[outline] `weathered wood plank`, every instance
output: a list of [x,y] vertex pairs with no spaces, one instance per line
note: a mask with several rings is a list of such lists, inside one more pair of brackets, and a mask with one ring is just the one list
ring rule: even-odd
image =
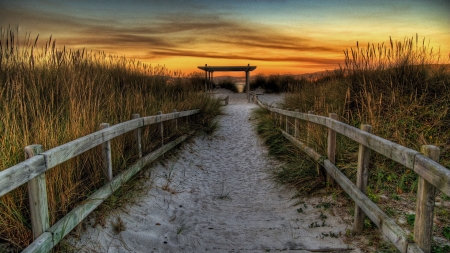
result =
[[317,162],[323,160],[324,156],[323,156],[319,154],[313,149],[308,146],[304,143],[296,139],[295,138],[284,131],[282,131],[282,135],[292,143],[303,151],[311,157]]
[[[294,138],[298,138],[298,134],[299,130],[298,128],[299,126],[299,122],[298,118],[294,118]],[[295,112],[299,112],[299,109],[295,109]]]
[[24,253],[46,253],[50,251],[54,246],[53,241],[53,237],[51,233],[49,232],[45,232],[35,240],[26,248],[21,252]]
[[407,252],[408,242],[409,244],[407,235],[399,226],[395,224],[395,221],[390,218],[360,190],[333,164],[329,160],[324,160],[323,165],[327,171],[344,190],[357,204],[375,224],[379,227],[382,232],[396,247],[400,252]]
[[98,131],[88,135],[54,148],[49,150],[42,153],[46,159],[47,169],[53,168],[57,165],[62,163],[91,149],[105,142],[123,134],[130,131],[142,126],[142,120],[136,119],[120,123],[103,130]]
[[144,121],[144,126],[145,126],[157,123],[164,121],[172,120],[172,119],[184,117],[192,115],[199,113],[199,110],[197,109],[193,110],[185,111],[175,113],[165,114],[161,114],[161,116],[159,115],[142,117],[142,118]]
[[[358,156],[357,169],[356,186],[366,195],[366,191],[369,173],[370,149],[361,144],[359,146]],[[358,205],[355,205],[355,213],[354,218],[353,229],[357,234],[362,233],[363,229],[365,214]],[[361,124],[361,130],[365,131],[370,133],[372,130],[372,126],[365,124]]]
[[[329,128],[328,127],[327,142],[327,156],[331,163],[335,164],[336,148],[336,133],[333,129]],[[327,173],[326,178],[327,176],[327,186],[332,186],[333,184],[333,178]],[[335,113],[329,113],[329,117],[336,120],[338,119],[338,115]]]
[[199,109],[195,109],[195,110],[186,111],[180,112],[179,113],[178,117],[183,117],[193,115],[199,113],[200,111]]
[[46,177],[45,172],[32,179],[28,182],[28,191],[30,210],[31,222],[32,224],[33,238],[39,237],[49,226],[49,220],[48,207],[46,185]]
[[173,120],[175,117],[176,116],[172,113],[168,114],[162,114],[158,116],[160,116],[158,122],[163,122],[171,120]]
[[45,162],[45,159],[43,155],[37,155],[18,164],[4,170],[0,172],[0,197],[4,195],[18,187],[26,183],[33,178],[41,174],[47,170]]
[[[286,111],[278,108],[274,108],[265,106],[263,107],[267,109],[270,111],[276,112],[284,115],[302,120],[308,120],[308,114],[306,113],[297,112],[293,111]],[[316,115],[314,116],[325,118],[326,120],[326,117]],[[316,121],[320,122],[323,120],[321,119],[316,119]]]
[[[419,176],[418,181],[417,198],[415,212],[416,213],[414,227],[414,240],[417,244],[424,252],[429,253],[431,252],[432,237],[433,227],[434,207],[435,203],[435,195],[436,189],[433,185],[429,183],[423,178]],[[421,152],[434,161],[439,162],[440,151],[438,147],[430,145],[422,145],[421,148]]]
[[281,129],[283,125],[283,114],[280,113],[279,116],[279,123]]
[[[110,140],[107,141],[102,143],[101,146],[101,153],[103,161],[103,168],[104,174],[107,180],[111,181],[113,177],[112,167],[112,163],[111,146]],[[103,123],[100,125],[100,129],[106,129],[110,127],[108,123]]]
[[307,135],[306,140],[306,145],[310,146],[312,144],[311,137],[311,133],[313,130],[313,125],[309,119],[313,117],[314,111],[308,111],[307,117],[308,117],[306,132]]
[[410,253],[423,253],[422,249],[420,249],[420,248],[417,244],[413,243],[409,243],[408,245],[407,252]]
[[161,117],[163,116],[162,111],[158,111],[157,114],[158,115],[159,115],[158,121],[160,122],[160,129],[161,141],[161,145],[164,145],[164,128],[163,121]]
[[52,226],[48,231],[53,234],[53,241],[55,245],[59,243],[61,239],[65,236],[72,230],[108,197],[112,194],[111,181],[99,189],[79,205],[73,209],[66,215]]
[[308,114],[307,117],[308,117],[308,121],[313,123],[321,125],[326,126],[326,123],[328,118],[323,116],[318,115],[314,115],[314,112],[311,113],[313,114]]
[[[289,120],[289,116],[286,115],[285,120],[285,130],[289,135],[289,122],[290,124]],[[285,109],[288,111],[289,111],[289,108]]]
[[158,122],[158,116],[145,116],[147,117],[142,117],[142,118],[144,122],[144,126],[150,125],[154,124]]
[[[134,130],[134,135],[135,139],[134,143],[136,152],[137,151],[139,159],[140,158],[142,158],[142,150],[141,133],[141,128],[138,128]],[[140,117],[140,115],[138,114],[133,114],[132,117],[132,119],[139,119]],[[142,124],[144,123],[142,119]]]
[[[28,191],[32,229],[33,235],[33,239],[37,238],[44,232],[49,228],[49,218],[47,197],[46,182],[45,172],[28,181]],[[43,147],[39,144],[36,144],[25,147],[25,159],[29,159],[43,152]]]
[[397,162],[407,167],[412,169],[414,164],[414,156],[420,153],[419,152],[405,147],[393,142],[387,140],[373,134],[367,133],[361,130],[341,122],[328,118],[327,123],[327,127],[331,128],[337,132],[367,147]]
[[176,109],[174,109],[173,112],[174,116],[175,130],[176,131],[178,131],[178,122],[177,118],[178,118],[177,114],[178,114]]
[[450,196],[450,170],[422,154],[418,154],[415,158],[414,171],[428,182],[432,184],[435,187],[448,196]]
[[108,141],[119,136],[134,130],[143,126],[143,121],[140,119],[134,119],[128,121],[111,126],[103,130],[102,130],[98,132],[102,132],[104,141]]

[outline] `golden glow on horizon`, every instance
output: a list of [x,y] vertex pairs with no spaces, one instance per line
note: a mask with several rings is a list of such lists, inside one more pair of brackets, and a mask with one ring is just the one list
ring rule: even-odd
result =
[[424,38],[436,52],[440,46],[442,59],[450,57],[450,17],[447,15],[445,1],[435,0],[425,3],[414,0],[409,1],[401,0],[397,1],[375,0],[356,6],[350,3],[337,4],[333,1],[313,1],[281,2],[263,1],[255,8],[253,1],[242,0],[238,2],[200,1],[194,4],[172,0],[157,3],[135,1],[125,5],[114,1],[110,4],[100,1],[89,3],[64,2],[49,0],[37,3],[26,0],[19,0],[28,4],[0,3],[1,26],[5,28],[10,24],[20,25],[19,38],[23,39],[25,32],[32,32],[32,38],[39,34],[39,39],[42,44],[52,35],[57,42],[57,46],[76,49],[80,48],[133,58],[153,66],[164,65],[170,70],[180,70],[186,74],[199,71],[196,66],[213,65],[254,65],[258,68],[251,74],[301,74],[334,69],[344,60],[343,50],[356,47],[356,42],[365,47],[369,43],[389,43],[389,36],[395,41],[403,42],[404,37],[412,38],[418,33],[420,42]]

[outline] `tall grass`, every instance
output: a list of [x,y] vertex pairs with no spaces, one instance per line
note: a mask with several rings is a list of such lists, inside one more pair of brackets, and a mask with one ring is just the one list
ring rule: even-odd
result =
[[[317,80],[308,86],[304,86],[296,92],[286,96],[286,107],[298,108],[302,111],[314,110],[316,114],[328,116],[331,111],[340,114],[340,120],[357,127],[363,123],[372,125],[374,133],[380,136],[419,151],[421,145],[430,144],[440,147],[443,155],[440,162],[447,166],[450,166],[450,124],[450,95],[447,91],[450,87],[450,67],[448,59],[442,59],[439,50],[434,50],[425,43],[425,38],[421,41],[416,38],[405,39],[401,42],[390,41],[389,45],[382,44],[369,44],[365,47],[360,47],[358,42],[356,48],[344,50],[345,65]],[[385,162],[374,165],[377,169],[384,168],[388,171],[372,170],[373,176],[378,175],[388,176],[394,173],[403,184],[401,187],[391,186],[400,192],[407,191],[414,191],[415,183],[415,176],[411,172],[411,177],[405,178],[404,174],[406,170],[397,165],[393,165],[380,156],[373,160]],[[339,158],[343,164],[348,164],[348,157],[353,157],[346,148],[339,151]]]
[[[206,128],[219,112],[219,103],[201,93],[203,82],[193,82],[197,79],[195,74],[185,78],[181,73],[170,71],[164,67],[147,65],[135,60],[82,49],[76,50],[56,47],[56,41],[51,38],[42,46],[38,46],[38,38],[32,39],[28,34],[23,43],[19,44],[13,31],[2,29],[0,41],[0,130],[0,171],[24,160],[24,146],[39,143],[47,150],[98,130],[102,122],[116,124],[130,119],[132,114],[138,113],[142,116],[155,115],[159,110],[168,113],[175,109],[179,111],[199,108],[202,112],[189,120],[191,129]],[[47,184],[50,218],[52,224],[103,183],[103,178],[98,150],[92,150],[57,167],[47,173]],[[29,218],[28,201],[26,187],[21,187],[0,198],[0,241],[8,242],[17,249],[21,249],[33,240]],[[112,140],[115,173],[120,171],[137,158],[130,149],[132,138],[130,134]],[[160,143],[157,127],[148,127],[143,132],[143,145],[145,153],[153,150]],[[168,128],[168,139],[179,134],[174,128]]]
[[[417,38],[406,38],[402,41],[391,41],[387,44],[368,44],[364,48],[357,43],[356,47],[344,51],[344,65],[307,84],[295,88],[293,92],[286,95],[284,108],[297,108],[304,112],[312,111],[316,114],[327,116],[330,112],[338,113],[340,120],[357,128],[362,124],[371,124],[374,134],[419,151],[421,145],[434,145],[439,147],[441,151],[440,163],[450,169],[450,86],[450,59],[442,58],[439,51],[428,46],[425,39],[421,40]],[[379,204],[382,209],[391,214],[401,216],[414,209],[413,199],[418,186],[418,177],[416,173],[372,151],[369,173],[368,197]],[[358,144],[338,134],[336,165],[351,179],[355,181]],[[326,154],[326,130],[315,126],[309,136],[309,144],[321,154]],[[443,237],[445,229],[450,228],[450,220],[446,208],[437,206],[435,214],[436,218],[434,236]],[[284,181],[294,185],[292,181],[300,183],[303,188],[307,183],[297,179],[300,172],[310,170],[311,165],[307,164],[287,173],[278,171],[278,177],[289,178]],[[308,181],[316,186],[318,180],[323,182],[324,178],[320,173]],[[412,200],[410,204],[402,205],[400,199]],[[442,195],[443,199],[449,198]]]
[[252,79],[250,83],[250,89],[253,90],[259,88],[257,87],[264,89],[268,93],[292,92],[299,89],[305,85],[310,83],[305,77],[297,78],[292,75],[286,75],[274,74],[267,76],[259,74]]

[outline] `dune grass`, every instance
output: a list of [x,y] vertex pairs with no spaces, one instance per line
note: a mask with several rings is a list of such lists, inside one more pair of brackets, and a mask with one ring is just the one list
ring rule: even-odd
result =
[[[13,31],[3,30],[0,40],[0,115],[0,171],[24,160],[24,147],[31,144],[42,144],[45,150],[55,147],[98,130],[101,123],[106,122],[112,125],[131,119],[132,114],[138,113],[142,116],[154,115],[159,111],[169,113],[175,109],[179,111],[195,109],[201,109],[201,114],[189,118],[189,126],[184,119],[179,119],[179,124],[185,128],[208,130],[214,118],[220,111],[219,102],[201,93],[204,81],[198,81],[198,75],[185,76],[161,66],[150,66],[134,60],[123,57],[107,55],[103,52],[94,52],[83,49],[75,50],[57,47],[55,41],[51,37],[43,46],[39,46],[38,38],[32,39],[28,36],[20,45]],[[100,156],[95,148],[47,172],[47,185],[50,219],[51,225],[69,211],[104,182]],[[29,217],[27,189],[23,186],[2,197],[0,201],[0,242],[7,242],[17,249],[21,249],[33,241]],[[112,140],[112,147],[114,174],[118,173],[138,157],[132,149],[132,133]],[[157,127],[146,127],[142,134],[144,152],[149,152],[161,145]],[[166,123],[165,135],[170,139],[182,134]]]
[[222,88],[227,89],[235,93],[237,93],[239,92],[235,82],[230,78],[228,78],[226,79],[221,81],[217,84]]
[[[388,44],[369,44],[363,48],[357,43],[356,48],[344,50],[344,65],[314,80],[309,80],[291,89],[293,92],[286,94],[284,108],[295,108],[303,112],[314,111],[314,114],[326,116],[333,112],[339,114],[339,120],[356,127],[362,124],[371,124],[374,134],[419,151],[421,145],[435,145],[441,149],[440,163],[449,168],[450,164],[450,75],[450,60],[441,56],[439,51],[429,47],[425,39],[419,41],[418,36],[395,42],[391,40]],[[397,218],[405,216],[408,211],[414,210],[414,198],[418,182],[416,173],[372,151],[368,189],[368,196],[386,212]],[[351,180],[355,181],[358,144],[338,134],[336,164]],[[311,170],[311,163],[300,164],[299,168],[290,171],[288,175],[282,170],[277,171],[276,178],[283,177],[282,181],[295,186],[300,184],[299,193],[305,194],[323,184],[325,179],[321,173],[310,179],[312,189],[304,190],[306,184],[297,175]],[[321,154],[326,154],[326,129],[316,126],[310,129],[309,144]],[[450,228],[450,219],[444,206],[436,206],[435,236],[445,237],[444,232]],[[293,153],[283,147],[280,134],[272,130],[265,129],[263,135],[267,140],[277,139],[272,143],[278,147],[268,147],[282,152],[278,156],[289,162]],[[448,199],[445,195],[438,193],[437,201]],[[264,127],[267,123],[260,119],[259,128]],[[307,140],[304,131],[299,138],[303,141]],[[298,128],[305,129],[306,123]],[[411,226],[405,229],[411,230]]]

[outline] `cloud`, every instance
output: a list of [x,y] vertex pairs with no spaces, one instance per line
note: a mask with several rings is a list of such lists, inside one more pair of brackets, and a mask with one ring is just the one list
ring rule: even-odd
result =
[[260,55],[237,54],[219,53],[205,52],[201,52],[186,50],[181,50],[167,49],[165,50],[153,50],[148,53],[148,59],[155,57],[188,57],[211,58],[222,59],[251,60],[273,62],[304,62],[316,64],[331,64],[340,62],[340,60],[336,58],[309,57],[297,56],[272,56],[272,57]]
[[[329,55],[341,54],[343,48],[336,48],[332,44],[315,40],[302,34],[298,35],[267,24],[263,25],[253,21],[243,20],[229,13],[217,10],[208,10],[202,9],[198,12],[182,10],[178,10],[168,13],[152,13],[142,16],[116,19],[112,16],[106,18],[89,13],[65,12],[57,13],[51,10],[40,10],[25,8],[13,8],[9,6],[0,6],[3,10],[0,14],[11,23],[24,22],[27,28],[34,24],[45,33],[50,33],[60,46],[65,45],[69,47],[103,50],[116,54],[139,54],[150,60],[154,58],[175,57],[194,57],[224,59],[241,59],[274,62],[302,62],[314,64],[329,64],[339,61]],[[34,34],[42,31],[33,31]]]

